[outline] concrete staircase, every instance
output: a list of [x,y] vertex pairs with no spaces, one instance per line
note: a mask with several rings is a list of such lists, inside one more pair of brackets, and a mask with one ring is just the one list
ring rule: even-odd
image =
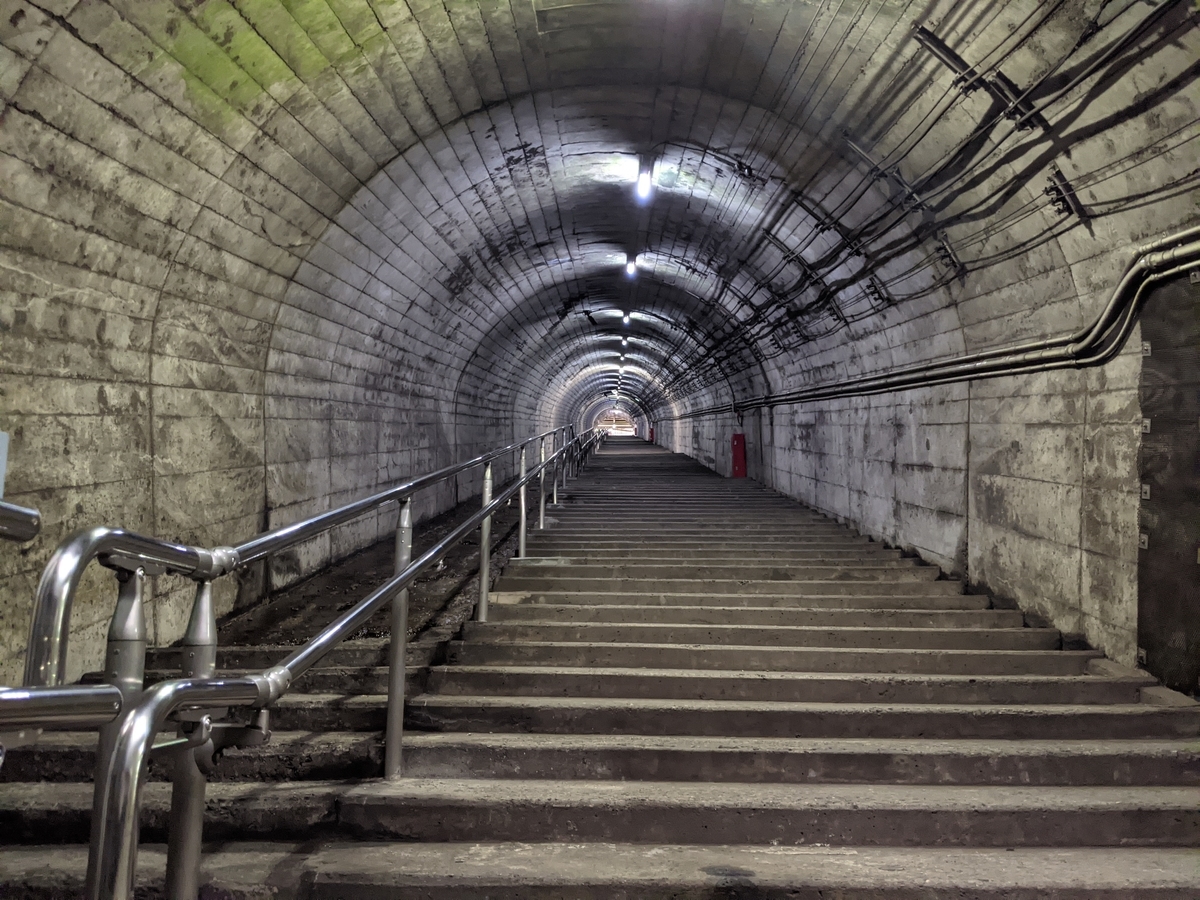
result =
[[[1027,626],[1020,611],[991,608],[990,599],[751,482],[724,480],[686,459],[633,440],[611,440],[552,515],[556,521],[497,582],[488,623],[469,623],[448,647],[413,646],[405,780],[379,782],[387,648],[376,641],[342,647],[278,706],[268,749],[229,752],[210,791],[208,879],[229,896],[451,900],[542,898],[806,898],[1137,898],[1200,898],[1200,707],[1091,651],[1063,651],[1057,631]],[[90,735],[51,735],[36,750],[12,754],[0,786],[0,896],[61,896],[79,884],[90,799]],[[148,784],[143,839],[162,841],[169,785]],[[278,647],[224,650],[220,665],[229,670],[265,665],[282,655]],[[147,885],[161,878],[162,849],[151,845],[142,854]],[[174,668],[173,652],[159,651],[150,664],[164,674]]]

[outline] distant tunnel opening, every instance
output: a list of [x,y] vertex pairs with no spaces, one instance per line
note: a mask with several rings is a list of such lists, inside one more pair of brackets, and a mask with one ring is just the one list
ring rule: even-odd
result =
[[606,429],[612,436],[634,436],[637,430],[635,424],[629,415],[619,410],[611,409],[602,412],[596,421],[595,427]]

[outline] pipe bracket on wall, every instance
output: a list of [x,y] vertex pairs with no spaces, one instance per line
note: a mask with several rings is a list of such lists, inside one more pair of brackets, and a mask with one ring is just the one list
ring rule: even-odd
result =
[[1073,187],[1060,169],[1056,166],[1051,166],[1049,173],[1049,183],[1043,192],[1050,200],[1055,209],[1062,215],[1069,215],[1073,214],[1083,221],[1091,217],[1080,201]]
[[965,95],[969,95],[981,87],[998,103],[1004,106],[1004,116],[1017,123],[1019,131],[1037,126],[1048,130],[1049,124],[1031,103],[1026,92],[1022,90],[998,69],[990,76],[984,74],[970,64],[931,31],[923,26],[918,26],[914,33],[914,39],[940,61],[955,73],[954,85]]

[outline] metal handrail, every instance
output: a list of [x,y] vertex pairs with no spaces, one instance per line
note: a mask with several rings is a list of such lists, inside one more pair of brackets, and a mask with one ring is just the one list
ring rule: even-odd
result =
[[173,543],[116,528],[96,527],[71,534],[55,551],[40,580],[35,598],[23,680],[26,686],[49,686],[62,684],[65,678],[73,599],[84,570],[94,559],[112,568],[132,571],[140,567],[149,575],[171,572],[204,582],[225,575],[273,553],[288,549],[390,502],[401,501],[424,488],[523,448],[534,442],[566,431],[571,426],[563,426],[406,482],[306,520],[265,532],[235,547],[202,548]]
[[[149,688],[123,719],[103,771],[97,771],[97,790],[93,820],[93,855],[89,867],[89,897],[95,900],[127,900],[131,898],[138,846],[139,796],[141,779],[156,736],[164,727],[170,714],[184,708],[238,706],[265,709],[285,694],[293,683],[338,644],[354,633],[387,603],[400,599],[414,580],[475,529],[490,521],[491,516],[535,479],[542,480],[549,469],[565,478],[568,468],[579,466],[604,438],[604,432],[594,430],[580,435],[516,479],[494,498],[488,498],[481,510],[447,534],[420,557],[342,615],[280,663],[261,672],[234,678],[187,678],[164,681]],[[200,833],[196,830],[189,866],[198,871]],[[191,807],[203,812],[203,781],[201,776],[199,804],[192,800]],[[393,633],[393,647],[404,639],[403,634]],[[168,858],[168,879],[170,884],[172,863]],[[392,698],[389,694],[389,721],[392,716]],[[174,794],[171,826],[175,826]],[[404,656],[399,655],[399,667],[403,670]],[[488,578],[485,565],[480,580]]]
[[75,594],[84,570],[94,560],[119,568],[130,570],[142,568],[149,574],[170,572],[191,577],[209,578],[225,572],[225,553],[171,543],[117,528],[96,527],[73,533],[57,547],[43,572],[36,592],[26,659],[24,681],[26,686],[53,686],[62,684],[65,678],[71,613]]
[[41,527],[41,517],[39,512],[35,509],[28,508],[0,500],[0,538],[20,542],[30,541],[39,534]]
[[455,464],[406,482],[334,510],[319,514],[303,521],[262,534],[233,548],[240,566],[304,542],[321,533],[371,510],[390,502],[401,500],[419,491],[463,472],[524,448],[536,441],[566,431],[569,426],[563,426],[484,454],[467,461]]
[[121,712],[123,697],[118,687],[107,684],[43,687],[0,687],[0,729],[56,727],[97,728],[114,720]]

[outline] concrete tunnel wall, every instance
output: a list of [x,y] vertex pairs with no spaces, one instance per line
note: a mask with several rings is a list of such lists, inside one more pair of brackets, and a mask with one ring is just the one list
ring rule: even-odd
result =
[[[101,522],[205,546],[235,541],[539,429],[587,420],[612,403],[656,427],[657,440],[725,470],[732,417],[672,421],[674,416],[843,376],[1072,330],[1096,315],[1135,243],[1196,220],[1198,15],[1189,4],[987,3],[680,2],[409,4],[395,0],[213,1],[178,6],[165,0],[0,0],[0,427],[13,437],[6,498],[44,511],[45,534],[25,549],[0,548],[0,683],[19,679],[33,586],[53,546],[74,528]],[[1128,663],[1136,645],[1138,335],[1119,359],[1098,371],[1007,379],[747,414],[752,476],[1038,610]],[[1032,129],[1017,128],[986,89],[963,93],[950,70],[913,39],[922,24],[992,80],[1001,72],[1046,106]],[[73,613],[72,676],[99,665],[114,593],[104,571],[92,567]],[[388,533],[394,512],[356,521],[273,564],[272,584],[285,584]],[[188,584],[155,578],[149,619],[155,644],[177,639],[192,601]],[[1090,218],[1061,214],[1043,194],[1051,164],[1069,179]],[[263,574],[217,583],[221,611],[262,595]],[[632,190],[639,168],[653,167],[653,198],[639,203]],[[424,515],[450,506],[458,495],[452,485],[425,498]]]

